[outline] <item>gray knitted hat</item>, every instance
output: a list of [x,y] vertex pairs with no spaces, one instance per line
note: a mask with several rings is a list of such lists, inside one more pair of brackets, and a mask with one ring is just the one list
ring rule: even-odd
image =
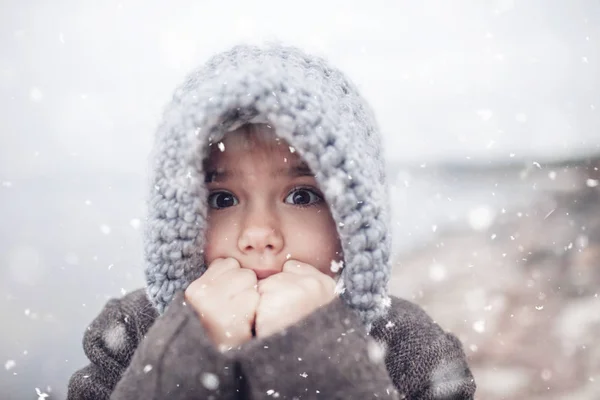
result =
[[206,270],[203,258],[207,212],[207,190],[204,182],[203,159],[207,157],[210,143],[216,143],[235,126],[258,119],[269,123],[278,135],[294,148],[317,176],[317,181],[336,223],[344,255],[344,266],[341,277],[345,289],[342,295],[347,304],[358,312],[367,326],[384,313],[389,304],[387,285],[390,273],[390,255],[389,208],[379,131],[369,106],[343,74],[319,58],[307,54],[293,47],[272,44],[263,47],[237,46],[210,59],[206,64],[195,70],[175,92],[156,134],[152,157],[151,181],[145,239],[147,295],[161,314],[178,290],[183,290]]

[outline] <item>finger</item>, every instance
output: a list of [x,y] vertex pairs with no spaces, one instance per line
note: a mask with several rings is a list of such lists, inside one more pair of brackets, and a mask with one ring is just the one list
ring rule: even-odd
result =
[[216,268],[224,268],[224,271],[219,271],[217,277],[206,276],[204,275],[190,284],[186,290],[186,295],[196,298],[216,296],[220,298],[229,298],[236,293],[249,288],[256,290],[256,276],[252,270],[244,269],[236,269],[234,264],[214,266]]
[[218,258],[213,260],[203,275],[205,278],[205,280],[214,280],[224,273],[231,270],[240,269],[241,267],[240,263],[236,259],[232,257],[226,258]]
[[294,280],[298,279],[298,275],[282,272],[258,281],[257,286],[258,292],[262,294],[274,290],[283,290],[290,285],[294,283]]
[[296,274],[307,275],[313,275],[316,273],[321,273],[317,268],[307,263],[305,263],[295,260],[289,260],[284,263],[282,271]]
[[252,270],[240,268],[241,269],[227,271],[222,274],[211,283],[211,292],[230,298],[235,295],[245,290],[252,290],[257,291],[257,278],[255,272]]
[[237,293],[231,300],[230,306],[231,304],[232,309],[237,310],[239,316],[244,318],[247,322],[253,323],[255,319],[256,315],[256,311],[260,300],[260,296],[256,290],[246,289],[247,290]]

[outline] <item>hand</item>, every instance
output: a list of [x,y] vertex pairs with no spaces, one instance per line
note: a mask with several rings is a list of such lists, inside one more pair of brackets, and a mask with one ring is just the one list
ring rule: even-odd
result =
[[258,290],[260,298],[256,312],[255,329],[257,337],[265,337],[282,330],[306,317],[318,308],[331,302],[336,297],[335,290],[336,282],[329,276],[324,274],[311,265],[293,260],[289,260],[284,264],[282,272],[278,273],[258,282]]
[[252,338],[252,331],[259,299],[256,274],[252,270],[241,268],[239,262],[233,258],[220,258],[214,260],[204,274],[189,285],[185,292],[185,299],[194,308],[209,336],[219,350],[225,351],[238,346]]

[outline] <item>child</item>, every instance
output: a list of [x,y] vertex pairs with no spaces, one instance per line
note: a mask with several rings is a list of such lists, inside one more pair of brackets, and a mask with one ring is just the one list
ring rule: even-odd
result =
[[354,399],[383,398],[402,399],[473,399],[475,385],[459,340],[444,331],[417,306],[386,294],[390,267],[389,211],[379,133],[369,107],[353,85],[338,71],[321,60],[289,47],[271,45],[264,47],[239,46],[218,55],[198,70],[177,90],[157,134],[145,242],[147,288],[110,301],[84,334],[84,351],[92,363],[74,374],[69,383],[69,399],[206,399],[211,398]]

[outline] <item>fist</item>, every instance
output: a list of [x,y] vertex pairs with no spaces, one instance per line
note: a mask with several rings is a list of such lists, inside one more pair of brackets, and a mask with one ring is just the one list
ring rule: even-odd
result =
[[198,315],[208,335],[219,350],[225,351],[238,346],[252,338],[252,330],[259,301],[259,294],[257,290],[257,277],[253,270],[241,268],[239,262],[232,258],[220,258],[214,260],[203,275],[189,285],[185,292],[185,299],[194,309]]
[[256,312],[255,329],[257,337],[265,337],[282,330],[306,317],[318,308],[331,302],[336,296],[335,291],[336,283],[333,278],[324,274],[311,265],[293,260],[289,260],[284,264],[282,272],[278,273],[258,282],[258,291],[260,298]]

